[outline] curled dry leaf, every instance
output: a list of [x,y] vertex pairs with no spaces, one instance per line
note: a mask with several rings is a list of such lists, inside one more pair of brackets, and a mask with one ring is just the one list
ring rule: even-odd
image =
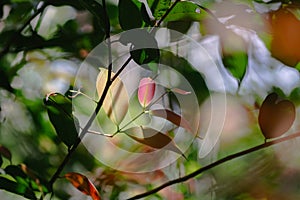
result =
[[192,129],[188,121],[184,119],[181,115],[179,115],[176,113],[170,110],[166,109],[159,109],[155,110],[151,110],[150,113],[150,114],[158,117],[163,118],[175,124],[175,125],[180,126],[184,128],[190,132],[192,133]]
[[138,98],[139,102],[143,107],[147,107],[151,102],[153,98],[155,93],[155,89],[156,87],[155,83],[151,78],[147,77],[142,79],[141,80],[139,84],[138,93]]
[[[149,128],[143,128],[145,129],[138,127],[134,127],[126,130],[123,132],[128,136],[134,140],[140,143],[151,147],[157,149],[163,149],[167,150],[172,151],[183,156],[185,158],[186,158],[182,151],[179,149],[175,143],[172,138],[165,134],[153,129]],[[143,138],[137,137],[133,135],[133,134],[137,132],[141,131],[143,135]]]
[[[103,108],[106,113],[111,120],[116,124],[120,124],[124,118],[128,110],[129,98],[125,87],[122,81],[119,77],[117,77],[112,84],[109,89],[106,97],[103,104]],[[98,75],[96,83],[97,92],[99,96],[101,96],[104,90],[108,76],[108,70],[104,68],[100,68],[101,71]],[[113,76],[116,74],[112,73],[111,75]]]
[[93,200],[101,200],[98,190],[96,188],[87,177],[81,174],[73,172],[71,172],[64,175],[64,177],[75,187],[83,193],[92,197]]
[[265,138],[268,139],[278,137],[284,134],[292,125],[295,119],[296,112],[295,111],[295,107],[293,103],[291,101],[287,100],[280,100],[278,99],[278,95],[275,93],[270,93],[263,102],[259,112],[258,122],[259,121],[260,128]]

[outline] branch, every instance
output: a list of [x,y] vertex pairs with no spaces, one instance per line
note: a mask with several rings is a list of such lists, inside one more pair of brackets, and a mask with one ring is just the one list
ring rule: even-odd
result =
[[108,75],[105,87],[101,96],[98,102],[94,112],[82,130],[79,136],[73,146],[69,149],[68,153],[62,162],[59,166],[49,182],[51,189],[53,185],[68,162],[80,143],[81,143],[82,138],[89,132],[89,128],[90,128],[92,124],[100,110],[104,102],[106,96],[110,87],[113,82],[113,80],[111,80],[112,66],[112,54],[111,50],[110,29],[110,23],[107,11],[106,5],[106,1],[102,0],[103,7],[104,9],[105,27],[105,31],[106,37],[108,44],[108,60],[109,64],[108,69]]
[[[110,25],[109,18],[107,13],[105,0],[101,0],[104,8],[105,22],[106,30],[106,38],[108,42],[109,60],[108,72],[109,72],[107,81],[102,95],[101,96],[100,100],[98,102],[94,112],[87,123],[82,130],[79,137],[78,138],[74,145],[70,148],[68,153],[62,162],[59,166],[49,182],[51,189],[54,183],[57,179],[67,163],[68,163],[72,155],[75,151],[80,143],[81,143],[81,139],[89,132],[89,129],[100,110],[104,102],[106,96],[110,87],[113,82],[121,72],[122,72],[132,59],[131,55],[125,62],[122,66],[113,77],[111,77],[112,67],[111,45],[110,36]],[[175,6],[181,0],[176,0],[172,5],[155,25],[155,27],[159,26]]]
[[36,17],[43,12],[48,5],[47,1],[46,3],[45,1],[44,4],[38,9],[36,11],[22,26],[22,27],[15,32],[6,43],[6,44],[0,52],[0,59],[6,54],[8,53],[10,49],[12,44],[16,41],[18,36],[23,32],[28,25],[30,25],[31,21]]
[[201,168],[185,176],[175,179],[169,181],[155,188],[144,193],[139,194],[128,199],[126,200],[133,200],[142,198],[158,192],[159,191],[169,186],[179,183],[184,182],[200,174],[213,168],[229,161],[243,156],[260,150],[269,147],[295,138],[300,137],[300,132],[298,132],[293,134],[264,143],[242,151],[232,154],[214,162]]

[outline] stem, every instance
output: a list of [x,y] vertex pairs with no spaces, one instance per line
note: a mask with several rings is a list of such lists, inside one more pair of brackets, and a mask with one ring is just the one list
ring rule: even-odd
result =
[[106,96],[111,85],[113,81],[111,80],[112,66],[111,42],[110,39],[110,25],[109,18],[107,12],[106,4],[105,0],[101,0],[104,8],[105,26],[106,37],[108,44],[108,50],[109,56],[108,60],[109,62],[108,71],[108,75],[105,87],[102,94],[100,99],[98,102],[94,112],[82,130],[79,136],[73,146],[69,149],[68,153],[52,177],[49,182],[51,188],[68,162],[80,143],[82,139],[88,132],[92,124],[100,110],[104,102]]
[[15,32],[9,39],[6,44],[0,52],[0,59],[6,54],[8,53],[12,44],[16,41],[18,37],[25,29],[31,22],[32,20],[45,10],[45,9],[48,5],[47,1],[46,3],[45,1],[44,4],[38,9],[36,11],[20,28],[20,29]]
[[[105,31],[106,33],[106,38],[108,42],[109,59],[108,74],[108,78],[106,84],[106,85],[99,101],[98,102],[94,112],[82,130],[79,137],[78,138],[73,146],[69,149],[68,153],[62,162],[59,166],[49,182],[51,189],[53,185],[68,162],[80,143],[81,143],[82,138],[88,133],[89,129],[100,110],[104,102],[106,96],[108,92],[109,88],[113,82],[121,72],[122,72],[132,59],[131,55],[125,62],[122,66],[113,77],[111,77],[112,69],[112,55],[111,50],[110,29],[110,25],[109,18],[107,12],[106,4],[105,0],[101,0],[104,8],[105,23],[106,27]],[[155,25],[155,27],[158,27],[171,11],[180,0],[176,0],[172,5]],[[45,9],[46,5],[45,3],[24,25],[19,31],[21,33],[34,17],[35,17]],[[10,46],[9,44],[7,51],[8,51]],[[0,59],[1,57],[1,53],[3,52],[0,52]],[[16,37],[12,37],[13,40]]]
[[167,187],[175,184],[184,182],[200,174],[213,168],[229,161],[243,156],[260,150],[269,147],[295,138],[300,137],[300,132],[296,132],[296,133],[280,138],[267,142],[239,152],[237,153],[232,154],[205,166],[185,176],[175,179],[169,181],[155,188],[144,193],[139,194],[128,199],[126,200],[133,200],[142,198],[158,192],[159,191]]

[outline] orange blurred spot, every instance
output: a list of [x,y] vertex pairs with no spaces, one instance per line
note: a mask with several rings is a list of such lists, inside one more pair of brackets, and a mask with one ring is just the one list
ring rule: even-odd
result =
[[[273,38],[271,44],[271,50],[272,56],[278,59],[287,65],[292,66],[296,66],[300,59],[300,22],[297,18],[292,12],[297,8],[292,5],[287,6],[282,6],[279,10],[272,12],[269,14],[271,22],[271,31]],[[298,5],[298,9],[300,8]]]

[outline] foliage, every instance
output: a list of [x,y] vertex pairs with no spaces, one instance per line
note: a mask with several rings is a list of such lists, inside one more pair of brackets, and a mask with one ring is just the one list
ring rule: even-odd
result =
[[[83,199],[86,195],[93,199],[136,199],[152,195],[154,199],[274,199],[298,199],[300,195],[297,182],[300,174],[299,156],[296,152],[299,134],[300,70],[299,40],[300,20],[300,4],[296,1],[204,1],[138,0],[101,1],[95,0],[2,0],[0,5],[0,199],[67,199],[73,196]],[[113,149],[123,149],[121,153]],[[289,187],[289,192],[282,193]]]

